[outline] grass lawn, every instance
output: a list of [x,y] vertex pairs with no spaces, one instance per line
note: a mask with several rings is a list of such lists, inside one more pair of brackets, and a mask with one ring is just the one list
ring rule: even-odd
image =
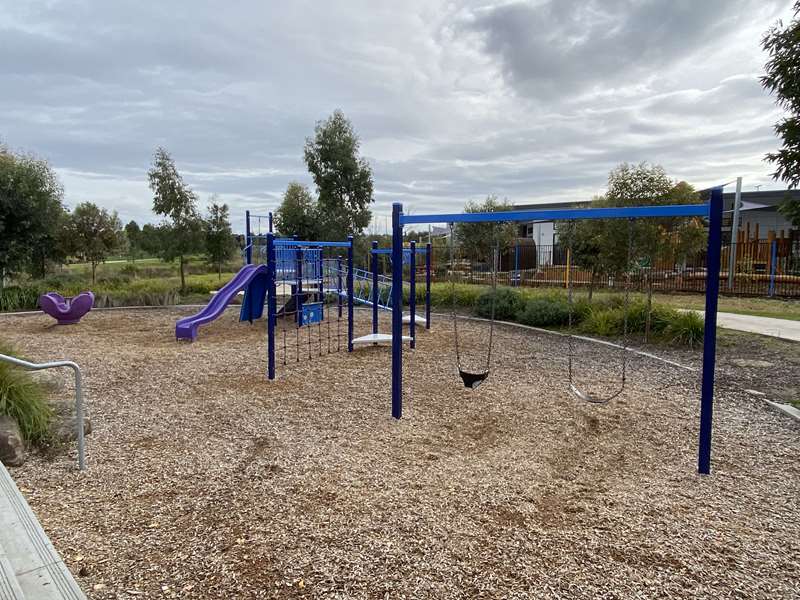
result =
[[[747,315],[787,319],[792,320],[800,320],[800,300],[791,300],[760,298],[734,297],[720,296],[719,301],[719,311]],[[703,310],[705,303],[705,297],[701,295],[664,295],[660,294],[653,297],[655,301],[673,306],[677,308],[685,308]]]

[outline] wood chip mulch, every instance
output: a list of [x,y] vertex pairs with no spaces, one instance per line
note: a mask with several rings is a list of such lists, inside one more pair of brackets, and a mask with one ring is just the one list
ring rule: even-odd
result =
[[[77,473],[73,453],[52,458],[36,456],[11,473],[89,598],[800,598],[800,427],[720,378],[715,408],[713,476],[696,475],[699,392],[698,375],[647,358],[631,355],[626,391],[608,406],[581,405],[566,393],[566,340],[556,336],[503,327],[496,329],[492,376],[476,391],[465,390],[455,374],[451,324],[440,319],[404,357],[405,411],[401,422],[390,419],[390,355],[388,347],[370,347],[279,367],[279,380],[267,382],[265,325],[239,324],[235,309],[201,330],[194,345],[174,341],[174,321],[188,309],[91,312],[80,325],[58,328],[43,316],[1,317],[0,333],[33,361],[68,357],[83,366],[94,432],[87,439],[89,471]],[[619,372],[619,353],[608,347],[577,343],[576,374],[584,388],[611,391]],[[481,363],[486,324],[466,322],[459,327],[466,358]],[[358,333],[366,333],[369,313],[359,311]],[[69,398],[68,374],[62,394]]]

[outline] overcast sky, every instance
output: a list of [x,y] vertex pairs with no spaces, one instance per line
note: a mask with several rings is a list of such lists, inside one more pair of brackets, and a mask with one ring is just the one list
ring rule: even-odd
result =
[[412,213],[459,210],[466,200],[496,194],[514,203],[569,199],[584,200],[603,191],[609,170],[621,161],[661,163],[670,175],[701,187],[743,175],[746,189],[779,187],[762,157],[778,145],[771,128],[780,114],[758,82],[765,60],[759,41],[775,19],[791,17],[789,1],[751,0],[567,0],[485,3],[427,0],[343,2],[68,1],[0,0],[0,142],[48,158],[63,180],[68,206],[86,199],[117,210],[123,220],[154,221],[146,174],[155,146],[165,145],[204,206],[213,192],[231,206],[235,230],[242,228],[244,209],[262,212],[275,208],[290,180],[311,184],[302,159],[302,146],[317,122],[339,107],[353,123],[375,175],[375,214],[386,215],[392,201],[402,201]]

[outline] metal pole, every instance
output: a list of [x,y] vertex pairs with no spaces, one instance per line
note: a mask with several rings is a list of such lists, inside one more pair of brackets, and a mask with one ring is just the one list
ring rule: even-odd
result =
[[410,241],[410,286],[409,303],[410,311],[409,334],[411,338],[410,346],[413,350],[415,347],[415,340],[416,300],[416,241]]
[[275,331],[277,307],[276,306],[276,262],[274,240],[274,234],[268,232],[267,237],[267,258],[267,320],[268,342],[268,380],[275,380]]
[[76,401],[75,399],[76,419],[76,434],[78,449],[78,462],[79,470],[85,470],[85,447],[83,393],[82,374],[79,366],[75,363],[71,361],[57,361],[42,363],[34,363],[6,355],[0,354],[0,361],[8,363],[29,370],[36,371],[48,369],[65,367],[73,370],[75,379]]
[[771,243],[770,278],[768,294],[769,297],[773,297],[775,292],[775,284],[777,265],[777,242],[774,238]]
[[342,315],[342,293],[343,289],[342,280],[342,261],[341,256],[337,256],[337,287],[338,309],[338,318],[341,319]]
[[698,457],[698,471],[702,474],[709,474],[711,463],[711,448],[715,367],[717,315],[721,256],[721,234],[723,205],[721,188],[712,189],[709,210],[709,235],[708,239],[704,339],[702,377],[700,426]]
[[272,212],[268,212],[268,229],[269,233],[273,233],[273,214]]
[[518,286],[520,285],[519,268],[519,241],[517,238],[515,246],[515,253],[514,257],[515,261],[514,272],[514,277],[515,285]]
[[319,278],[318,291],[319,289],[319,300],[321,303],[321,309],[322,319],[324,319],[325,311],[325,299],[326,301],[324,290],[324,249],[320,247],[319,252],[319,259],[317,263],[318,267],[317,275]]
[[734,202],[732,223],[731,228],[731,240],[729,246],[728,269],[728,276],[727,287],[729,291],[733,290],[735,283],[735,273],[737,260],[737,254],[738,232],[740,220],[741,197],[742,177],[737,177],[736,184],[736,190]]
[[246,233],[245,246],[246,264],[252,264],[252,237],[251,226],[250,211],[246,209]]
[[378,262],[378,254],[375,252],[378,248],[378,241],[373,241],[371,245],[373,252],[371,252],[372,287],[371,291],[372,305],[372,334],[378,334],[378,313],[379,291]]
[[431,259],[432,245],[430,241],[426,244],[426,254],[425,258],[426,268],[426,281],[425,304],[425,309],[426,313],[425,317],[426,321],[426,329],[430,329],[431,317],[431,267],[432,257]]
[[354,287],[353,264],[353,236],[351,235],[347,237],[349,244],[347,251],[347,261],[348,269],[347,273],[348,307],[348,352],[353,352],[353,335],[354,303]]
[[392,417],[399,420],[402,416],[402,283],[402,274],[403,270],[402,259],[403,242],[402,229],[400,222],[400,216],[402,212],[402,204],[393,202],[392,215],[392,345]]
[[[298,326],[302,326],[303,324],[302,312],[303,298],[303,269],[304,251],[302,247],[298,247],[295,251],[296,269],[296,291],[297,295],[295,304],[296,308],[296,314],[295,319]],[[297,240],[297,235],[292,237]]]

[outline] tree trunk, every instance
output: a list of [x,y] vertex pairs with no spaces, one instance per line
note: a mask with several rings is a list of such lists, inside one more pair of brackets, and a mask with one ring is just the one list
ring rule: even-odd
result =
[[220,261],[218,264],[218,280],[222,280],[221,279],[222,264]]
[[596,273],[594,268],[593,267],[590,276],[590,280],[588,294],[588,301],[591,302],[592,300],[595,281],[596,277]]
[[97,263],[93,261],[91,262],[92,274],[92,284],[93,286],[96,282],[96,273]]
[[180,273],[181,285],[180,289],[181,293],[185,293],[185,283],[184,262],[184,258],[182,254],[179,258]]

